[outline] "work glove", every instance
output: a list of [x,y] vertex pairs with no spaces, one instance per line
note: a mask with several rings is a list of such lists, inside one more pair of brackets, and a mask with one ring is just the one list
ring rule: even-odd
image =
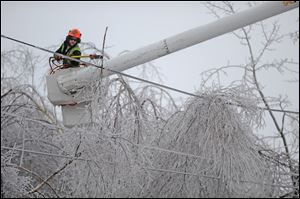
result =
[[54,57],[56,61],[58,61],[62,60],[62,56],[55,54]]
[[89,55],[91,59],[101,59],[104,57],[102,55],[92,54]]

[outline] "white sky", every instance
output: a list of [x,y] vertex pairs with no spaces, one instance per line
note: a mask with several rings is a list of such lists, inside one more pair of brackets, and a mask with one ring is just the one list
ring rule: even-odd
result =
[[[82,41],[95,43],[101,49],[105,27],[108,26],[106,46],[113,46],[106,50],[110,56],[115,57],[124,50],[133,50],[146,45],[198,26],[207,24],[216,20],[200,2],[179,1],[173,2],[104,2],[71,2],[51,2],[31,2],[1,1],[1,34],[42,47],[47,47],[60,44],[64,39],[69,29],[76,27],[82,31]],[[209,69],[226,65],[229,63],[233,65],[245,63],[248,52],[246,48],[241,46],[238,40],[231,34],[227,34],[158,59],[152,62],[159,67],[165,78],[163,84],[193,93],[200,86],[200,73]],[[278,80],[278,75],[269,72],[258,75],[263,82],[267,94],[274,96],[280,94],[287,95],[294,103],[294,109],[299,110],[299,82],[292,84]],[[285,34],[292,30],[299,30],[299,8],[274,17],[267,21],[279,20]],[[267,58],[271,60],[277,58],[293,57],[295,62],[299,62],[299,41],[295,45],[289,40],[275,47],[274,55]],[[17,44],[1,38],[1,51]],[[229,74],[232,80],[241,74],[233,72]],[[292,69],[299,71],[299,64]],[[129,69],[124,73],[131,73],[133,69]],[[33,50],[37,53],[45,53]]]

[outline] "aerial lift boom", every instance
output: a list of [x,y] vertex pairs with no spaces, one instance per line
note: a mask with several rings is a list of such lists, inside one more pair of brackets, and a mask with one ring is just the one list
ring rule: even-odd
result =
[[71,127],[77,124],[86,123],[90,121],[90,114],[86,105],[90,101],[84,97],[84,91],[82,96],[73,95],[69,92],[82,88],[86,84],[94,80],[99,79],[100,75],[107,76],[114,74],[114,71],[121,72],[128,69],[180,50],[200,43],[224,34],[263,20],[290,10],[299,7],[299,1],[270,1],[235,14],[233,15],[222,18],[216,21],[181,33],[167,38],[157,42],[127,53],[120,56],[104,62],[103,67],[110,70],[103,70],[93,67],[67,69],[59,70],[55,74],[49,75],[47,77],[48,99],[55,105],[63,105],[62,107],[63,121],[65,126]]

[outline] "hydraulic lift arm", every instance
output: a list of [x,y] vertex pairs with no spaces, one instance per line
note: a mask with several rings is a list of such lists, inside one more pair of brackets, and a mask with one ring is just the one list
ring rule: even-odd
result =
[[[49,100],[55,105],[81,103],[83,99],[75,98],[67,93],[68,91],[76,89],[87,82],[99,79],[100,73],[104,76],[109,76],[115,71],[120,72],[169,54],[200,43],[249,25],[288,11],[295,8],[299,7],[299,1],[269,1],[230,16],[222,18],[214,22],[201,26],[195,28],[167,38],[149,45],[140,48],[120,56],[104,62],[104,68],[111,69],[101,71],[101,69],[94,67],[88,67],[80,69],[67,69],[63,71],[59,71],[55,74],[47,77],[48,95]],[[77,123],[76,118],[72,119],[72,107],[70,113],[64,119],[67,117],[71,118],[69,127]],[[72,106],[75,110],[76,106]]]

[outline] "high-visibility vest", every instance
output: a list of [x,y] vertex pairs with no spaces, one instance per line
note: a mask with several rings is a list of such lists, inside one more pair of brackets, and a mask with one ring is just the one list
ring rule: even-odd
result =
[[[74,51],[81,51],[78,45],[75,46],[71,48],[71,50],[65,55],[71,57],[73,55]],[[65,65],[72,66],[71,61],[72,60],[67,59],[63,59],[63,64]],[[61,49],[62,53],[64,50],[64,46],[65,48],[64,43]]]

